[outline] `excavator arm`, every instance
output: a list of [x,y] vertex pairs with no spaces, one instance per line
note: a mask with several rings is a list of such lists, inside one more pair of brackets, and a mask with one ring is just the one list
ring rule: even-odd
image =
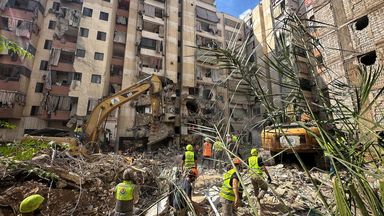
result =
[[85,133],[89,138],[91,142],[95,142],[97,140],[99,128],[113,110],[136,98],[149,90],[151,91],[152,108],[156,113],[158,109],[158,100],[155,95],[161,91],[162,87],[161,81],[158,76],[152,74],[150,81],[140,82],[122,90],[107,98],[102,101],[95,107],[90,116],[85,126]]

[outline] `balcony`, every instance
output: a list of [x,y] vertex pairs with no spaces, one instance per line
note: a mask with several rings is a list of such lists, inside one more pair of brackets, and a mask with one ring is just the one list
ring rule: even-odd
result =
[[143,47],[141,47],[140,52],[141,55],[151,56],[156,57],[160,57],[158,58],[162,57],[162,53],[160,52],[158,52],[155,50]]
[[22,93],[18,91],[14,91],[0,90],[0,118],[20,118],[22,115],[23,107],[25,103],[25,95]]
[[120,75],[111,75],[110,78],[110,83],[115,84],[122,84],[122,76]]
[[215,0],[198,0],[196,3],[196,5],[202,7],[202,8],[206,8],[207,10],[216,11]]
[[9,55],[2,55],[4,56],[0,56],[0,64],[9,65],[23,65],[23,64],[19,57],[16,56],[12,57]]
[[122,25],[118,24],[115,25],[115,30],[119,32],[127,32],[127,26]]
[[112,57],[111,62],[111,64],[116,65],[123,66],[124,64],[124,58]]
[[154,0],[145,0],[145,3],[156,7],[161,9],[165,9],[165,5],[164,1]]
[[69,85],[60,85],[62,86],[56,85],[52,85],[52,89],[51,87],[50,93],[58,96],[67,96],[69,95],[70,87]]
[[142,56],[140,66],[141,64],[141,72],[143,72],[149,74],[154,74],[161,75],[164,73],[163,70],[163,58],[154,57],[148,56]]
[[118,16],[129,17],[129,10],[121,9],[117,9],[116,14]]
[[143,30],[142,32],[142,36],[146,38],[147,38],[159,41],[163,41],[163,38],[160,37],[158,33],[151,32],[149,31]]
[[17,119],[22,117],[23,109],[24,107],[19,105],[15,105],[11,108],[0,108],[0,118],[6,118]]
[[45,111],[39,115],[40,118],[48,120],[61,120],[59,121],[69,120],[70,116],[70,111],[64,111],[58,110],[54,112],[50,114],[49,114]]
[[[127,34],[128,33],[124,32],[115,31],[114,34],[114,38],[113,40],[115,43],[126,44],[126,38]],[[124,54],[123,55],[124,57]]]
[[161,69],[155,69],[151,67],[144,67],[144,65],[141,69],[141,72],[148,74],[152,74],[161,75],[159,76],[164,75],[164,71]]
[[0,88],[1,90],[14,91],[20,91],[20,82],[18,81],[10,81],[0,80]]
[[165,23],[163,19],[158,17],[153,17],[143,14],[143,20],[147,22],[150,22],[155,23],[159,25],[164,25]]
[[28,11],[20,9],[10,8],[8,8],[3,11],[2,10],[2,15],[6,17],[12,17],[13,19],[22,20],[32,21],[32,20],[34,16],[33,12]]
[[59,62],[57,66],[53,66],[52,64],[51,68],[52,66],[52,70],[58,71],[69,72],[75,72],[75,69],[73,67],[73,62],[72,64],[70,63],[65,63]]
[[68,51],[72,51],[72,52],[76,51],[76,43],[71,42],[67,41],[62,42],[59,40],[54,40],[53,43],[52,47],[58,49],[62,49]]

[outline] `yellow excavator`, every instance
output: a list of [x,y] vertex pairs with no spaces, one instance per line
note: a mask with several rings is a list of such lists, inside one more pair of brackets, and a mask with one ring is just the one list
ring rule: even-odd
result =
[[309,115],[303,113],[300,117],[299,121],[306,125],[306,128],[296,123],[292,123],[278,124],[273,126],[269,126],[265,127],[261,133],[262,147],[265,151],[269,153],[273,156],[283,151],[287,154],[293,153],[292,148],[298,153],[309,156],[311,156],[306,158],[311,158],[316,166],[321,168],[325,166],[322,151],[320,147],[313,134],[320,135],[319,128],[315,126],[310,123],[311,120]]
[[[111,112],[148,91],[150,91],[151,95],[151,102],[152,116],[155,117],[159,115],[160,102],[159,95],[162,90],[162,83],[159,77],[154,75],[137,83],[114,94],[102,100],[93,110],[83,128],[85,139],[84,143],[88,144],[87,149],[94,148],[98,141],[98,135],[101,126]],[[78,145],[78,139],[71,137],[52,137],[30,136],[25,136],[22,140],[29,139],[34,139],[50,141],[54,141],[58,143],[68,143],[73,154],[84,154],[86,150],[82,148]]]

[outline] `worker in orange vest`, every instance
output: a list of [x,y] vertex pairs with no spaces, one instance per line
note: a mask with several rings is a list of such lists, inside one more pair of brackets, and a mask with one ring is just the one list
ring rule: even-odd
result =
[[206,160],[208,170],[210,167],[211,169],[212,159],[212,143],[211,143],[209,138],[205,138],[204,141],[205,141],[203,145],[203,150],[202,165],[204,168],[204,163]]

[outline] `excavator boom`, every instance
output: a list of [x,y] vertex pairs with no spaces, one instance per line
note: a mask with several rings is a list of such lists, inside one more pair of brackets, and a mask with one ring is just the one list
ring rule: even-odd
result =
[[138,83],[131,86],[122,90],[107,98],[102,101],[95,107],[90,116],[86,124],[85,129],[85,134],[89,137],[91,142],[93,142],[97,140],[98,129],[112,111],[142,94],[150,90],[152,95],[159,93],[162,89],[162,85],[160,80],[158,76],[152,75],[150,81]]

